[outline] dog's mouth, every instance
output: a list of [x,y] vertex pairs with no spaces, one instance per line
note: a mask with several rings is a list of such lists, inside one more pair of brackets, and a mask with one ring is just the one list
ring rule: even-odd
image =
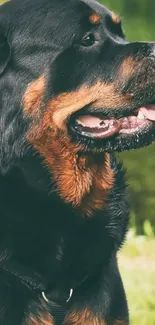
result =
[[138,132],[142,131],[144,129],[149,125],[155,122],[155,104],[151,104],[153,105],[149,105],[141,107],[135,111],[134,111],[133,115],[128,116],[117,119],[113,117],[108,119],[105,118],[101,115],[97,114],[96,116],[93,114],[88,114],[84,115],[83,113],[77,115],[73,117],[72,122],[70,126],[72,130],[82,136],[98,140],[114,137],[112,136],[117,135],[133,135]]

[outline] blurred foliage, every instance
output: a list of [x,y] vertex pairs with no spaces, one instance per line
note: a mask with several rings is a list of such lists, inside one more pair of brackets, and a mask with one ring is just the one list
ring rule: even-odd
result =
[[[127,170],[130,187],[129,188],[132,210],[132,226],[136,226],[137,234],[144,234],[148,235],[148,230],[146,230],[146,221],[149,222],[151,234],[155,234],[155,145],[139,150],[126,152],[118,156],[122,159]],[[155,41],[155,1],[151,0],[116,0],[118,1],[110,0],[100,0],[100,2],[119,15],[122,19],[126,37],[131,41]]]
[[133,229],[131,230],[128,235],[127,241],[122,250],[119,254],[119,262],[121,273],[124,283],[127,294],[127,297],[129,305],[130,315],[131,321],[131,325],[155,325],[155,252],[154,248],[155,244],[155,240],[152,238],[146,238],[145,236],[141,236],[135,237]]
[[127,170],[128,179],[129,187],[129,192],[131,201],[132,211],[132,217],[131,221],[133,226],[135,226],[138,234],[146,234],[146,225],[145,221],[148,220],[152,226],[152,232],[155,233],[155,161],[154,157],[155,149],[154,143],[152,146],[138,150],[126,152],[121,154],[120,156]]
[[[128,172],[129,184],[130,184],[129,191],[131,200],[132,212],[131,224],[136,228],[137,234],[144,234],[148,236],[155,234],[155,158],[154,160],[155,145],[150,146],[150,147],[139,150],[126,152],[119,155],[125,166]],[[116,0],[118,1],[110,0],[101,0],[99,1],[113,11],[115,11],[122,19],[124,28],[127,39],[131,41],[155,41],[155,1],[151,0]],[[0,0],[0,4],[5,1]]]
[[105,6],[109,7],[109,9],[113,10],[121,17],[127,38],[132,41],[136,41],[138,40],[145,41],[143,40],[153,41],[155,40],[154,21],[155,17],[154,14],[155,6],[155,2],[152,0],[129,0],[131,1],[123,0],[116,0],[118,1],[110,0],[100,0],[101,3],[104,3]]

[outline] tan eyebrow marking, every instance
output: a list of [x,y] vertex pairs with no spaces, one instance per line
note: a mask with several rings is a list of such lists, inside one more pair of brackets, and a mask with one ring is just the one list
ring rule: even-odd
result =
[[90,23],[93,24],[97,24],[101,21],[101,17],[96,13],[93,13],[89,18]]
[[112,11],[112,16],[111,16],[113,21],[115,24],[119,24],[120,23],[120,19],[118,15],[113,12]]

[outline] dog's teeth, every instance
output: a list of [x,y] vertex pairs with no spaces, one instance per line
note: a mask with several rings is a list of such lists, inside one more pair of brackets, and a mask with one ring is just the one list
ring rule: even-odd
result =
[[141,120],[144,120],[145,118],[145,117],[141,111],[139,111],[137,118]]

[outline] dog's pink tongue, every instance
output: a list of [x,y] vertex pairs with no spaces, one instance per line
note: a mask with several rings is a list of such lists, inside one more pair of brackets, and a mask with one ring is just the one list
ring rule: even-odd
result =
[[140,112],[148,119],[152,121],[155,121],[155,105],[148,105],[150,106],[142,107],[140,108],[139,111]]
[[120,129],[120,125],[121,125],[120,121],[115,121],[114,119],[104,120],[103,120],[102,116],[100,117],[98,117],[90,115],[82,115],[84,116],[79,116],[76,120],[76,125],[75,125],[78,131],[80,129],[83,135],[88,136],[94,138],[103,139],[111,136],[118,133]]
[[80,116],[77,120],[77,122],[84,126],[84,127],[95,128],[99,128],[101,125],[102,120],[101,118],[90,115],[82,115],[84,116]]

